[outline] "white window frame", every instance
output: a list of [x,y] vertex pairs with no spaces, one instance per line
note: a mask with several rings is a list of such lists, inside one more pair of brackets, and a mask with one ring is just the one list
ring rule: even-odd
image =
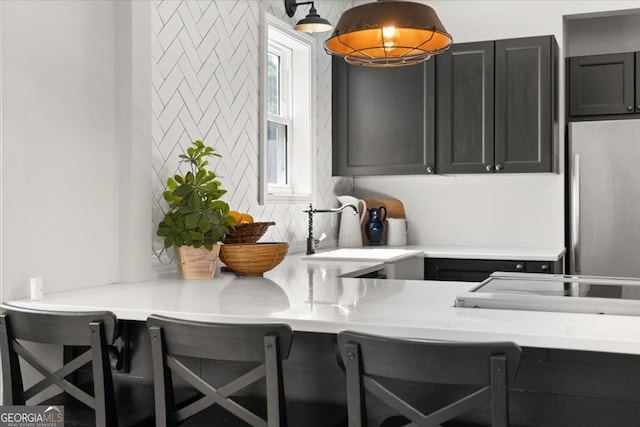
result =
[[[259,203],[263,205],[268,204],[306,203],[314,200],[316,189],[316,168],[315,164],[316,138],[316,69],[316,40],[308,34],[293,30],[291,25],[263,12],[261,29],[260,74],[260,97],[259,180]],[[267,79],[267,54],[270,48],[290,53],[289,65],[282,68],[290,68],[286,80],[287,109],[290,121],[287,125],[287,152],[288,180],[287,185],[278,185],[268,184],[267,173],[267,121],[281,122],[282,118],[267,113],[266,95]]]

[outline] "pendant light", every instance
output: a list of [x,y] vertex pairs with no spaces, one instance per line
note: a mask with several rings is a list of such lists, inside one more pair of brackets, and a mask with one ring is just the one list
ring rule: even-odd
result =
[[377,0],[379,1],[354,7],[343,13],[332,35],[324,44],[326,52],[332,55],[344,57],[347,62],[358,65],[378,67],[400,66],[416,64],[427,60],[432,56],[449,49],[452,43],[452,38],[446,31],[434,10],[427,5],[403,0]]
[[295,30],[310,33],[331,31],[334,27],[328,21],[320,16],[314,6],[314,1],[299,2],[298,4],[295,0],[284,0],[286,14],[290,17],[293,17],[299,5],[311,4],[311,7],[306,17],[298,22],[294,27]]

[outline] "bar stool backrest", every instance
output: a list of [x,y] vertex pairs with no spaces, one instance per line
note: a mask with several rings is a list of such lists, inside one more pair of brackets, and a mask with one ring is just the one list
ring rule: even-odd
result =
[[[49,387],[55,385],[87,406],[96,410],[96,426],[117,426],[117,420],[110,363],[108,355],[108,346],[113,344],[118,335],[118,324],[116,316],[110,312],[66,312],[35,310],[0,304],[0,355],[2,359],[3,391],[3,405],[22,405]],[[22,341],[28,342],[90,348],[59,369],[51,368],[23,346]],[[92,365],[93,383],[93,395],[87,393],[65,379],[90,361]],[[45,377],[28,389],[24,390],[19,358],[21,358]],[[29,402],[29,404],[36,404],[41,402]]]
[[[227,324],[191,321],[156,315],[152,315],[146,320],[150,336],[153,362],[156,417],[156,426],[176,425],[215,403],[253,426],[286,426],[286,413],[282,372],[282,360],[288,359],[292,340],[292,330],[287,324]],[[179,360],[176,356],[185,356],[206,359],[239,362],[255,362],[258,366],[230,383],[217,389],[206,383]],[[267,401],[267,421],[252,412],[229,399],[231,395],[262,378],[266,379]],[[173,390],[173,378],[174,373],[193,386],[201,394],[197,401],[183,402],[176,402]]]
[[[346,370],[349,420],[349,427],[366,426],[366,406],[364,390],[368,390],[388,405],[419,426],[429,426],[436,425],[462,414],[479,405],[491,403],[493,426],[508,426],[507,384],[515,379],[522,350],[513,342],[462,343],[456,342],[405,340],[346,331],[338,334],[338,345],[341,358]],[[477,391],[429,415],[425,415],[382,386],[374,377],[380,377],[420,383],[485,386]]]

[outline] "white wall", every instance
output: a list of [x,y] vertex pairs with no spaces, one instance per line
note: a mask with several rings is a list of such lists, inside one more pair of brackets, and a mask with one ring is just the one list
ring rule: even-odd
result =
[[[355,179],[356,193],[361,197],[374,192],[396,197],[403,202],[411,226],[410,243],[426,244],[526,246],[564,246],[564,177],[562,172],[556,175],[551,174],[438,176],[386,177],[364,177]],[[433,0],[428,3],[435,9],[446,28],[453,35],[454,43],[553,34],[561,47],[560,57],[564,58],[563,16],[612,10],[633,9],[639,6],[638,1],[489,1]],[[561,61],[559,82],[561,129],[560,139],[561,153],[560,165],[564,164],[564,95],[564,65]]]
[[119,279],[119,156],[121,133],[117,114],[121,95],[118,66],[118,1],[2,1],[2,165],[2,301],[28,296],[29,277],[43,276],[45,293],[114,282]]
[[[44,276],[45,293],[115,282],[141,281],[151,277],[150,239],[156,232],[150,214],[158,212],[157,182],[163,182],[178,156],[172,149],[200,136],[219,148],[224,156],[220,169],[232,207],[251,212],[259,220],[276,220],[277,224],[265,239],[289,241],[302,247],[306,233],[306,216],[301,212],[304,206],[258,206],[257,201],[258,36],[260,11],[265,10],[291,23],[307,14],[309,6],[301,6],[295,18],[286,17],[282,1],[205,1],[201,2],[104,0],[98,1],[33,1],[1,0],[0,81],[2,88],[2,107],[0,127],[1,160],[0,301],[28,296],[28,278]],[[335,193],[351,192],[352,179],[331,178],[331,99],[330,58],[318,48],[317,111],[318,205],[336,206]],[[198,101],[210,100],[197,124],[189,121],[187,107],[194,107],[183,86],[194,82],[188,69],[178,82],[181,90],[170,93],[179,106],[177,123],[185,123],[180,135],[159,125],[168,118],[165,109],[155,110],[175,80],[163,85],[169,62],[178,69],[195,59],[193,47],[197,34],[207,40],[199,46],[203,64],[200,75],[205,94]],[[335,21],[352,1],[320,0],[315,4],[321,15]],[[337,216],[319,217],[318,229],[336,238]],[[190,18],[201,12],[197,23]]]
[[150,174],[152,153],[151,128],[152,119],[151,104],[151,8],[147,2],[135,1],[117,1],[118,13],[117,33],[118,37],[118,122],[117,127],[119,134],[119,265],[119,281],[128,283],[147,280],[153,275],[148,253],[151,242],[151,236],[148,230],[151,219],[151,178]]
[[[158,223],[163,219],[166,206],[163,196],[167,178],[178,170],[178,156],[193,140],[200,139],[215,147],[223,158],[211,162],[212,166],[221,179],[222,185],[228,192],[224,197],[232,209],[251,213],[257,221],[276,221],[261,240],[290,242],[290,252],[304,250],[307,228],[306,203],[258,205],[259,139],[259,80],[261,15],[265,12],[292,25],[308,13],[310,5],[301,5],[293,18],[286,17],[283,0],[193,1],[166,0],[152,3],[152,68],[153,102],[152,191],[153,215],[151,227],[153,246],[149,255],[154,258],[156,272],[173,266],[173,251],[164,249],[162,239],[155,235]],[[313,36],[316,40],[316,199],[314,203],[316,207],[335,207],[338,203],[334,195],[352,192],[352,179],[331,177],[331,57],[324,52],[322,43],[329,35],[324,33]],[[351,6],[351,0],[317,0],[314,5],[320,15],[335,24],[343,11]],[[326,232],[329,237],[324,243],[336,242],[338,215],[327,214],[314,217],[316,233]]]
[[585,19],[576,18],[566,20],[565,33],[566,41],[565,45],[567,57],[587,55],[595,55],[638,51],[640,44],[640,9],[636,9],[635,13],[620,15],[609,15]]

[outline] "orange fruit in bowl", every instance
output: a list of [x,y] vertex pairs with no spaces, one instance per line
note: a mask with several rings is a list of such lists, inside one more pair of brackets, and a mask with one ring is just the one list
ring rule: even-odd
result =
[[253,223],[254,219],[250,214],[246,213],[241,213],[237,211],[233,210],[232,210],[230,211],[229,211],[228,215],[234,218],[236,224],[244,224]]
[[242,214],[236,211],[232,210],[228,212],[228,215],[234,218],[236,224],[238,224],[241,222],[242,218]]

